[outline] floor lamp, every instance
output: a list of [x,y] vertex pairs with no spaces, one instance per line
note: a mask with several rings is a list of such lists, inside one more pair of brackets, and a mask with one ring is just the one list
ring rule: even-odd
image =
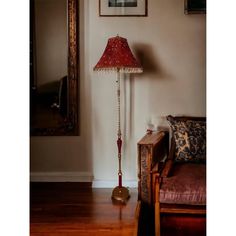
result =
[[119,201],[124,202],[130,197],[129,192],[127,188],[122,185],[122,180],[121,159],[122,137],[121,133],[120,114],[120,73],[142,73],[143,70],[139,62],[136,60],[131,51],[128,44],[127,39],[117,36],[109,39],[106,47],[104,52],[102,56],[94,68],[94,71],[113,71],[117,73],[117,88],[118,110],[118,128],[117,132],[118,140],[117,138],[118,156],[119,165],[118,176],[118,186],[113,189],[112,195],[112,199]]

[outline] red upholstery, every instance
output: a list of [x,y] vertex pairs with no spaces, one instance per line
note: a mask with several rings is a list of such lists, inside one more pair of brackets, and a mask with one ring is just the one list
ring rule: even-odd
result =
[[167,178],[163,178],[163,181],[161,185],[160,192],[160,203],[180,204],[197,205],[206,205],[206,164],[182,163],[176,163],[173,172],[171,176]]

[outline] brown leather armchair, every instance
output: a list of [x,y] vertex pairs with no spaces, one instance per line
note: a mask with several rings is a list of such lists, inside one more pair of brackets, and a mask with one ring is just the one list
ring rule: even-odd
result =
[[[162,213],[168,214],[197,214],[206,215],[206,161],[198,161],[192,160],[190,154],[190,160],[176,161],[177,149],[176,136],[172,134],[170,151],[165,161],[155,163],[155,164],[151,172],[153,182],[152,185],[153,204],[155,205],[155,236],[161,236],[161,230],[160,217]],[[172,117],[175,121],[184,123],[188,121],[199,122],[205,122],[207,118],[187,117]],[[168,137],[168,132],[162,132],[162,136],[159,140],[159,142],[167,146],[169,142],[164,142],[162,141]],[[196,135],[203,135],[200,133],[196,130]],[[163,147],[157,145],[158,148],[163,149]],[[172,128],[172,133],[176,132]]]

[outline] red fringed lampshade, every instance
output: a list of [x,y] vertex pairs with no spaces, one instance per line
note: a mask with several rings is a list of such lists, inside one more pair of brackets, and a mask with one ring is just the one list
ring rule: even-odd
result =
[[117,71],[125,73],[141,73],[144,71],[143,70],[139,62],[136,60],[131,51],[128,44],[127,39],[117,36],[109,39],[106,47],[104,52],[102,56],[94,68],[95,71]]

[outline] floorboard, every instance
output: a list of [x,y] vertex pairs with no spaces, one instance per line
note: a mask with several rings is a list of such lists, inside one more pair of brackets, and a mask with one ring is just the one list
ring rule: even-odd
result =
[[90,235],[103,236],[113,235],[125,236],[134,235],[136,229],[135,214],[135,210],[137,202],[137,189],[130,189],[131,197],[126,205],[114,204],[111,199],[111,195],[112,189],[93,189],[88,185],[82,185],[78,183],[32,183],[30,190],[30,236],[86,236]]
[[[92,189],[91,184],[85,183],[31,183],[30,188],[30,235],[33,236],[119,236],[137,236],[137,222],[135,216],[135,212],[137,204],[137,189],[130,189],[131,197],[126,205],[118,205],[112,202],[111,197],[112,189]],[[161,236],[206,236],[206,216],[195,216],[167,214],[161,216]],[[154,215],[152,211],[145,211],[141,206],[141,213],[139,223],[139,236],[154,236],[154,223],[153,219]]]

